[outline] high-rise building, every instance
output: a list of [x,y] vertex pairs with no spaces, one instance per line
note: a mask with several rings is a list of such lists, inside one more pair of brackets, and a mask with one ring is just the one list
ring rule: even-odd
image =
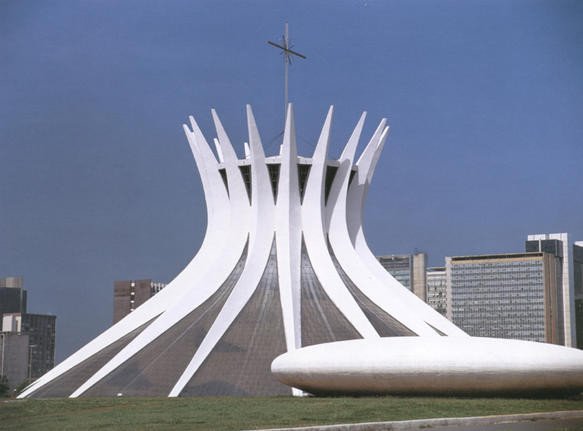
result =
[[5,313],[22,313],[26,312],[27,304],[27,292],[23,287],[22,277],[8,277],[4,278],[0,278],[0,316]]
[[1,332],[0,335],[0,376],[6,379],[9,389],[14,389],[22,383],[29,379],[30,374],[29,345],[29,336],[17,333]]
[[117,322],[141,305],[165,287],[164,283],[152,281],[151,279],[144,279],[142,280],[127,280],[114,282],[114,302],[113,323]]
[[30,369],[29,350],[29,336],[24,334],[14,332],[10,332],[10,327],[3,328],[3,316],[7,313],[25,313],[27,308],[27,292],[23,287],[23,281],[22,277],[5,277],[0,279],[0,331],[1,329],[0,338],[0,375],[7,379],[10,389],[13,389],[22,383],[28,378]]
[[400,283],[405,287],[411,290],[411,255],[385,255],[377,257],[381,265]]
[[452,300],[448,304],[448,317],[457,325],[472,336],[507,338],[560,344],[561,334],[558,317],[560,313],[558,302],[560,286],[557,275],[557,257],[549,253],[536,252],[532,253],[497,254],[476,256],[446,257],[446,267],[449,296]]
[[425,253],[419,252],[409,255],[385,255],[376,257],[380,263],[392,276],[404,286],[415,293],[419,298],[425,301],[427,297],[426,292],[426,265],[427,257]]
[[[0,278],[0,327],[10,342],[5,344],[6,348],[15,348],[14,352],[9,353],[16,361],[27,364],[27,379],[36,379],[54,366],[55,346],[55,328],[56,316],[50,315],[27,313],[27,292],[23,287],[23,277]],[[28,346],[25,356],[20,346],[24,339],[28,340]]]
[[[562,240],[558,239],[545,239],[540,238],[536,239],[528,239],[525,243],[525,252],[543,252],[551,254],[555,257],[555,275],[558,288],[557,295],[558,310],[564,310],[563,274],[564,274],[564,245]],[[564,328],[559,331],[559,343],[566,345],[570,338],[565,336],[564,327],[565,329],[565,317],[563,312],[559,312],[557,316],[558,324],[559,328]]]
[[573,260],[574,286],[574,290],[576,295],[578,294],[583,295],[583,241],[576,241],[573,245]]
[[561,271],[560,277],[561,281],[559,292],[559,309],[562,310],[559,320],[562,331],[562,337],[566,346],[574,346],[576,342],[575,326],[574,299],[574,292],[569,280],[570,273],[569,268],[569,245],[567,233],[552,233],[550,234],[531,234],[527,236],[526,247],[526,251],[538,251],[549,252],[555,255],[560,261]]
[[447,312],[447,280],[445,267],[432,267],[427,269],[426,279],[427,279],[426,301],[430,306],[441,314],[445,316]]
[[54,367],[55,350],[56,316],[51,315],[24,313],[8,313],[3,315],[3,331],[10,333],[27,335],[29,339],[29,378],[36,379]]
[[583,241],[574,242],[573,249],[573,266],[575,302],[576,332],[577,343],[576,346],[581,349],[583,349]]

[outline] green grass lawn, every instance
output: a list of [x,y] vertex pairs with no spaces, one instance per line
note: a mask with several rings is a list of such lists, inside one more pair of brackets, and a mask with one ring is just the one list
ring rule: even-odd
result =
[[451,398],[412,397],[312,398],[273,397],[264,398],[205,397],[201,398],[101,398],[26,400],[8,400],[0,403],[0,430],[102,430],[109,429],[132,430],[232,430],[342,423],[399,420],[440,417],[455,417],[568,410],[583,410],[583,399],[545,399]]

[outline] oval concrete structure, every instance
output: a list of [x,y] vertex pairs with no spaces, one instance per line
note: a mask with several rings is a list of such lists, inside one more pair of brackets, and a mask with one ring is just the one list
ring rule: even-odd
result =
[[280,355],[272,362],[271,371],[280,382],[313,394],[474,394],[564,392],[574,392],[583,391],[583,351],[556,345],[516,340],[470,337],[393,337],[387,338],[350,340],[310,346]]

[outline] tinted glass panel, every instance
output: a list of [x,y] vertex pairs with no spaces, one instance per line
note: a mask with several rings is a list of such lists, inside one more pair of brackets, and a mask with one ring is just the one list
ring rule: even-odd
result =
[[325,292],[316,276],[306,250],[305,244],[302,241],[301,270],[301,322],[302,346],[305,346],[322,343],[350,339],[362,338],[356,330],[334,304]]
[[[358,289],[342,268],[336,258],[330,246],[329,250],[336,268],[340,276],[348,289],[373,326],[382,337],[397,336],[413,336],[417,335],[389,314],[383,310]],[[389,295],[389,289],[386,294]]]
[[32,394],[33,398],[62,397],[66,397],[70,395],[128,344],[144,329],[152,322],[150,321],[119,339],[55,379],[39,389]]
[[244,267],[247,249],[245,249],[239,261],[229,276],[218,290],[202,304],[193,311],[86,392],[86,396],[114,396],[119,393],[131,396],[167,396],[174,385],[192,358],[196,350],[205,336],[235,285]]
[[278,276],[274,241],[270,257],[258,286],[246,305],[182,392],[180,396],[221,395],[237,396],[250,395],[291,395],[290,388],[275,381],[270,372],[271,363],[274,358],[286,351],[284,330],[278,284]]

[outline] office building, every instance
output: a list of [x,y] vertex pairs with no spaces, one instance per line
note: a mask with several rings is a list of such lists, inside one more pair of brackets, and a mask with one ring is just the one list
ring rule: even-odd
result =
[[426,264],[427,258],[426,253],[418,252],[410,255],[385,255],[376,257],[380,263],[397,281],[417,295],[421,299],[426,301]]
[[445,267],[432,267],[427,269],[426,279],[427,281],[426,302],[434,309],[441,314],[445,316],[447,312],[447,280]]
[[30,369],[29,352],[29,339],[28,335],[10,332],[11,327],[3,327],[3,316],[7,313],[25,313],[27,306],[27,292],[23,287],[23,281],[22,277],[5,277],[0,279],[0,331],[0,371],[0,375],[5,377],[11,390],[18,386],[28,378]]
[[560,334],[558,298],[561,278],[557,276],[557,257],[549,253],[536,252],[530,253],[499,254],[476,256],[450,257],[446,258],[446,274],[448,285],[448,296],[452,299],[448,306],[448,317],[457,325],[472,336],[516,339],[560,344],[561,340]]
[[411,290],[411,259],[410,255],[385,255],[377,257],[380,263],[383,267],[388,272],[401,284],[405,287]]
[[560,277],[561,281],[559,292],[559,309],[563,311],[559,317],[560,326],[563,328],[561,338],[564,339],[565,346],[574,346],[576,342],[575,339],[575,330],[574,295],[573,287],[570,283],[569,278],[570,274],[569,267],[569,246],[567,233],[552,233],[550,234],[532,234],[528,235],[526,243],[526,251],[538,251],[549,252],[555,255],[560,261],[561,271]]
[[[543,239],[543,235],[539,235],[537,239],[531,239],[535,236],[529,236],[529,238],[525,243],[525,252],[543,252],[551,254],[555,257],[555,272],[558,286],[557,295],[558,310],[564,310],[563,291],[563,276],[565,267],[564,264],[564,245],[563,240],[552,238]],[[558,324],[559,328],[565,328],[564,319],[564,313],[559,312],[557,316]],[[559,344],[567,345],[564,329],[559,332]]]
[[3,315],[3,331],[7,333],[27,335],[29,339],[29,378],[36,379],[54,367],[55,350],[56,316],[52,315],[25,313],[8,313]]
[[165,283],[155,282],[149,279],[142,280],[114,281],[114,303],[113,322],[114,324],[141,305],[165,287]]
[[1,332],[0,335],[0,376],[5,377],[10,390],[14,389],[29,378],[31,370],[29,356],[29,336],[24,334]]
[[583,241],[574,242],[573,249],[573,268],[574,282],[575,304],[576,328],[577,348],[583,349]]
[[27,304],[27,292],[23,287],[23,282],[21,277],[7,277],[5,278],[0,278],[0,316],[5,313],[21,313],[26,312]]
[[[2,331],[9,341],[5,344],[5,348],[16,349],[8,354],[12,357],[19,358],[17,362],[25,363],[27,370],[27,379],[35,379],[54,367],[56,324],[56,316],[52,315],[36,314],[27,312],[27,292],[23,287],[23,277],[0,278],[0,309],[2,313],[0,317],[0,323]],[[25,356],[21,347],[23,340],[27,340],[28,346]],[[20,376],[20,372],[15,373]]]

